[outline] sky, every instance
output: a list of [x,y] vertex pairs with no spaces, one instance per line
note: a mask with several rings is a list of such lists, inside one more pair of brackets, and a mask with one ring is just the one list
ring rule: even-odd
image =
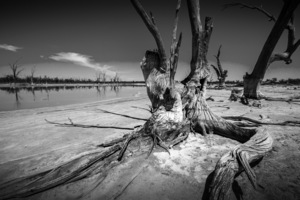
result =
[[[131,4],[130,0],[80,0],[76,1],[66,0],[28,0],[24,1],[14,0],[0,0],[0,76],[11,74],[9,66],[18,60],[18,64],[25,70],[19,76],[24,77],[29,75],[32,67],[36,68],[35,76],[44,76],[66,78],[85,78],[96,79],[97,70],[104,71],[110,76],[114,76],[117,72],[122,80],[143,80],[140,63],[147,49],[156,49],[156,45],[152,36]],[[222,45],[220,60],[224,68],[229,71],[228,80],[241,80],[246,72],[251,73],[263,46],[274,24],[268,21],[267,17],[257,11],[235,7],[223,10],[223,4],[232,2],[232,0],[200,0],[202,22],[207,15],[213,18],[214,26],[209,47],[208,60],[214,64],[219,45]],[[169,52],[176,4],[177,0],[140,0],[146,11],[151,11],[155,17],[158,28],[164,41],[166,51]],[[179,58],[179,62],[176,79],[181,81],[189,72],[189,64],[191,57],[191,34],[186,2],[183,0],[179,16],[178,31],[184,33]],[[293,55],[293,63],[287,65],[283,62],[277,62],[271,65],[264,78],[300,78],[300,48]],[[281,0],[242,0],[238,2],[261,6],[277,18],[283,4]],[[283,52],[286,48],[287,35],[285,31],[276,47],[275,52]],[[300,26],[300,7],[295,11],[295,21],[296,31]],[[300,31],[296,32],[296,39],[300,39]],[[217,75],[212,71],[215,81]]]

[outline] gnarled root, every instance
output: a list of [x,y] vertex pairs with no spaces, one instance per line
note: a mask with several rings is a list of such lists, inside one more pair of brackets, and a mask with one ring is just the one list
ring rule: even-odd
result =
[[212,113],[204,98],[201,93],[195,96],[190,104],[194,105],[188,113],[192,121],[193,127],[197,132],[201,132],[203,135],[214,132],[216,134],[239,141],[239,142],[243,143],[230,152],[221,157],[216,166],[211,184],[208,190],[208,195],[210,200],[219,199],[217,200],[226,199],[230,199],[231,189],[232,184],[236,175],[243,171],[245,171],[253,187],[258,189],[255,175],[249,164],[262,158],[267,152],[271,150],[273,141],[266,129],[262,127],[255,129],[247,129],[239,127]]
[[215,169],[213,179],[209,189],[209,200],[219,199],[217,200],[226,199],[230,199],[231,189],[230,191],[235,175],[243,171],[245,171],[251,183],[255,189],[258,189],[255,173],[254,173],[249,164],[262,158],[266,153],[272,149],[273,140],[265,128],[258,128],[256,134],[247,142],[238,146],[238,147],[222,156],[218,162]]

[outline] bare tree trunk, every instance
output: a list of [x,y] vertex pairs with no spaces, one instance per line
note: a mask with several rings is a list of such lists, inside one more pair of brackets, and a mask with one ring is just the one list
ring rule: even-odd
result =
[[209,17],[205,18],[204,30],[201,23],[200,12],[200,8],[199,1],[191,0],[187,0],[189,15],[190,20],[191,24],[192,34],[192,58],[190,64],[191,69],[190,74],[180,83],[185,84],[192,83],[198,86],[202,84],[203,89],[205,89],[203,86],[205,86],[210,73],[208,69],[208,63],[206,58],[208,50],[210,37],[213,29],[212,19]]
[[[266,41],[257,61],[255,66],[251,74],[246,74],[244,77],[244,93],[245,97],[250,98],[258,99],[262,97],[261,93],[259,91],[259,87],[268,67],[269,66],[273,51],[276,45],[284,30],[288,25],[288,24],[291,19],[296,8],[300,2],[299,0],[286,0],[278,18],[271,32],[268,37],[267,41]],[[292,53],[295,51],[293,49]],[[296,45],[299,46],[299,44]]]

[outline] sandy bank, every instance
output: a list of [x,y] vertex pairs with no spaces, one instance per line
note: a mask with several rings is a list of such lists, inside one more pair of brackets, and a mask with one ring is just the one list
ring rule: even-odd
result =
[[[44,119],[59,122],[68,122],[68,117],[77,123],[86,124],[94,124],[125,127],[132,127],[143,123],[143,121],[101,112],[105,110],[147,119],[151,114],[145,110],[151,102],[144,96],[117,100],[65,106],[5,112],[0,112],[0,172],[1,182],[18,177],[36,173],[67,161],[85,152],[97,151],[97,144],[131,131],[123,130],[61,127],[46,123]],[[62,186],[34,196],[27,199],[73,199],[77,198],[86,199],[201,199],[205,189],[206,178],[211,174],[218,159],[226,152],[234,148],[238,143],[229,139],[214,135],[204,138],[200,135],[196,136],[191,134],[187,141],[177,146],[171,150],[171,155],[158,148],[154,152],[149,159],[145,159],[145,155],[140,155],[136,160],[128,162],[124,161],[110,172],[99,186],[97,176]],[[255,191],[244,174],[237,178],[238,185],[242,188],[245,199],[300,199],[300,127],[266,126],[274,140],[274,149],[255,169],[259,183],[266,189],[262,192]],[[227,100],[230,94],[230,90],[209,90],[207,94],[216,100],[209,103],[213,111],[220,116],[241,115],[259,120],[277,122],[288,120],[300,120],[300,105],[296,103],[276,102],[263,102],[262,108],[249,107],[235,102],[231,102]],[[264,87],[262,91],[271,96],[284,96],[299,95],[300,91],[286,88]],[[87,190],[94,187],[93,191]]]

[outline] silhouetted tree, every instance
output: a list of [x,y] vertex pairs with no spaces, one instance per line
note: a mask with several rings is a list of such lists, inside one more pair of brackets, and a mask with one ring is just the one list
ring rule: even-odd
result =
[[30,76],[31,80],[31,85],[34,85],[34,75],[36,70],[36,66],[35,66],[31,68],[31,72]]
[[17,64],[19,60],[15,61],[13,64],[9,64],[10,68],[11,69],[13,74],[12,74],[14,83],[15,85],[18,79],[19,74],[25,69],[20,69],[20,65]]
[[225,80],[228,75],[227,76],[228,71],[227,70],[223,70],[220,60],[220,54],[222,45],[220,45],[218,51],[217,55],[215,56],[217,61],[217,68],[215,65],[211,65],[215,71],[217,75],[218,81],[219,79],[219,87],[223,88],[224,86],[225,88]]
[[[225,4],[225,7],[238,6],[245,8],[253,9],[257,10],[265,15],[269,18],[269,21],[274,21],[275,23],[265,43],[251,74],[246,73],[244,77],[244,96],[248,98],[252,98],[257,99],[264,98],[260,91],[260,85],[270,64],[276,61],[283,61],[287,64],[290,64],[292,61],[291,57],[300,44],[300,39],[296,43],[295,40],[294,13],[295,9],[296,9],[300,2],[299,0],[285,0],[279,16],[277,20],[276,18],[261,7],[252,6],[240,3]],[[287,49],[282,53],[272,53],[284,30],[288,31]]]

